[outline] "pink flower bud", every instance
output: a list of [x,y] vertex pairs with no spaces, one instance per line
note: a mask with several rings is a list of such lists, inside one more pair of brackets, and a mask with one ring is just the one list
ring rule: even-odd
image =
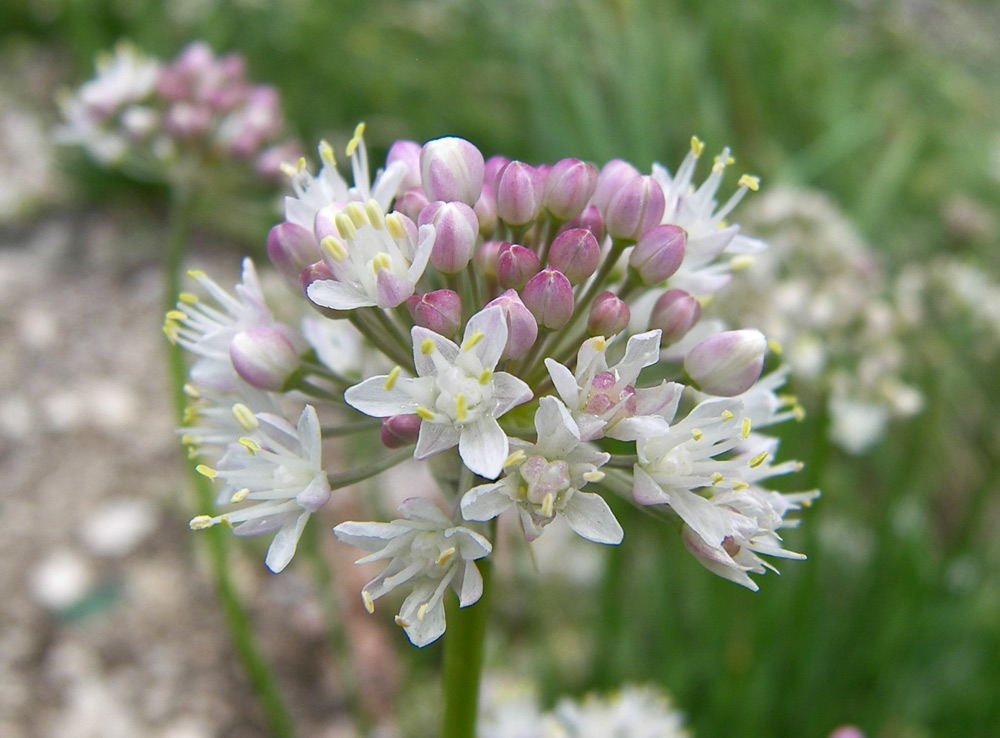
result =
[[406,165],[407,173],[401,181],[397,191],[421,187],[421,175],[420,156],[422,147],[414,141],[408,140],[397,140],[389,148],[386,159],[386,168],[399,160]]
[[712,336],[698,343],[684,359],[685,371],[701,390],[710,394],[729,397],[738,395],[748,390],[758,378],[761,372],[767,345],[764,335],[757,330],[745,329],[723,332]]
[[597,186],[590,203],[595,206],[604,214],[609,203],[622,187],[641,173],[632,165],[620,159],[615,159],[606,163],[602,168],[599,174]]
[[383,419],[380,433],[382,443],[388,448],[392,449],[399,448],[416,443],[418,437],[421,420],[417,414],[400,414]]
[[[308,288],[313,282],[325,280],[336,280],[336,277],[326,262],[321,260],[304,268],[299,276],[299,285],[304,295],[308,296]],[[332,319],[345,318],[350,315],[350,311],[337,310],[317,305],[311,300],[307,300],[310,306],[324,316]]]
[[459,295],[452,290],[442,289],[420,295],[413,295],[406,300],[406,304],[411,316],[416,324],[444,336],[453,336],[461,325],[462,304]]
[[501,295],[488,303],[486,307],[500,306],[503,311],[508,331],[508,339],[500,360],[517,359],[524,355],[535,343],[538,333],[538,326],[535,318],[527,308],[514,290],[509,289]]
[[661,187],[651,176],[641,175],[631,180],[614,195],[607,207],[605,218],[605,226],[609,234],[614,238],[632,241],[636,241],[650,228],[660,223],[665,209],[665,197]]
[[407,190],[394,201],[394,210],[403,214],[412,220],[417,220],[421,211],[429,204],[427,197],[422,188],[418,187],[414,187]]
[[672,289],[664,293],[656,302],[653,308],[649,323],[650,329],[661,329],[661,346],[671,346],[685,336],[688,332],[698,321],[701,315],[701,307],[699,302],[684,290]]
[[497,241],[486,241],[481,244],[477,250],[475,256],[475,267],[482,275],[490,279],[496,279],[497,275],[497,262],[500,249],[507,243],[505,242]]
[[578,228],[565,231],[554,239],[549,249],[549,263],[564,273],[572,285],[577,285],[591,276],[597,268],[600,260],[600,247],[596,237],[588,229]]
[[314,219],[314,235],[317,243],[322,242],[323,238],[331,237],[339,241],[343,240],[336,225],[336,216],[344,211],[341,204],[332,204],[325,206],[318,211]]
[[319,246],[311,232],[291,222],[284,222],[271,228],[267,238],[267,251],[272,264],[285,279],[296,285],[303,269],[320,258]]
[[628,325],[630,318],[630,311],[628,305],[613,293],[608,291],[600,293],[594,300],[588,319],[588,331],[591,336],[614,336],[624,330]]
[[829,738],[865,738],[864,734],[858,727],[851,725],[845,725],[837,728],[830,734]]
[[549,329],[557,329],[566,324],[572,315],[574,306],[574,298],[571,284],[562,272],[554,268],[547,268],[538,273],[528,281],[521,295],[523,302],[533,315],[540,326]]
[[562,159],[550,168],[545,186],[544,204],[549,213],[559,221],[566,221],[580,214],[596,191],[598,176],[597,167],[577,159]]
[[530,278],[537,274],[540,268],[540,262],[538,256],[532,251],[520,245],[505,243],[499,249],[496,266],[496,272],[497,280],[501,288],[519,290],[524,288]]
[[456,274],[467,266],[472,256],[478,236],[478,220],[472,208],[461,202],[439,202],[431,203],[421,211],[418,220],[418,226],[433,224],[436,230],[435,240],[429,261],[436,270],[445,274]]
[[460,202],[472,207],[479,198],[484,180],[484,161],[482,155],[474,145],[463,139],[455,137],[448,137],[429,141],[423,145],[420,156],[421,183],[430,201]]
[[256,326],[236,334],[230,343],[229,352],[234,369],[241,378],[253,387],[266,391],[281,391],[287,382],[300,367],[300,359],[291,342],[280,332],[274,328],[266,326]]
[[210,110],[203,106],[181,101],[173,104],[168,108],[164,120],[164,127],[167,132],[180,139],[194,139],[204,135],[211,124],[212,114]]
[[484,186],[489,186],[495,193],[497,180],[500,171],[511,161],[508,158],[501,155],[493,155],[485,162],[484,173]]
[[589,205],[582,211],[580,215],[565,223],[560,230],[563,232],[577,228],[582,228],[590,231],[599,241],[603,238],[605,233],[603,216],[600,210],[594,205]]
[[511,161],[498,173],[496,185],[496,200],[498,217],[506,224],[512,226],[524,226],[535,220],[541,212],[544,192],[544,179],[538,170],[520,161]]
[[674,274],[680,266],[684,257],[687,235],[682,227],[667,224],[652,227],[643,234],[630,254],[629,265],[634,269],[642,283],[647,286],[659,284]]
[[484,184],[482,192],[474,207],[474,209],[479,221],[479,232],[482,237],[487,238],[493,233],[497,226],[498,220],[496,201],[495,195],[492,186]]

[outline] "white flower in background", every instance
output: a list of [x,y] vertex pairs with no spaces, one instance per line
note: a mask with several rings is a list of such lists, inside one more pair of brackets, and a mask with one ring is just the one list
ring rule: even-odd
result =
[[685,717],[674,708],[668,697],[660,691],[650,686],[625,686],[618,692],[606,698],[593,694],[587,695],[580,701],[564,699],[557,704],[551,715],[552,722],[545,733],[539,734],[553,738],[614,738],[619,736],[630,738],[688,738],[689,734],[684,728]]
[[200,515],[190,521],[191,529],[199,530],[221,523],[234,527],[237,536],[254,536],[276,533],[264,560],[268,568],[276,573],[284,569],[294,555],[297,544],[308,518],[329,500],[331,493],[329,482],[321,460],[321,431],[315,408],[306,405],[295,427],[284,418],[267,413],[247,414],[237,412],[245,435],[233,444],[214,467],[200,465],[197,470],[211,479],[220,479],[225,483],[219,497],[235,504],[253,500],[254,504],[216,516]]
[[534,444],[512,439],[513,452],[504,465],[506,473],[500,481],[475,487],[467,492],[460,503],[464,519],[481,521],[490,520],[512,506],[517,507],[526,537],[529,541],[537,538],[557,514],[562,516],[573,530],[581,536],[598,543],[619,544],[624,532],[601,495],[579,491],[589,482],[599,482],[605,474],[597,469],[610,459],[608,454],[581,443],[579,429],[563,404],[552,396],[541,398],[535,420],[538,441]]
[[374,612],[374,601],[396,588],[405,584],[411,589],[395,619],[415,646],[422,647],[438,639],[446,631],[444,596],[449,586],[457,593],[461,608],[474,604],[482,595],[483,581],[474,561],[488,555],[493,549],[488,540],[468,528],[454,525],[433,502],[425,498],[410,498],[397,509],[403,517],[388,523],[344,521],[333,529],[338,539],[370,553],[358,560],[358,564],[388,560],[386,568],[363,588],[362,597],[367,611]]
[[177,430],[183,444],[187,447],[191,458],[197,457],[205,461],[216,461],[235,442],[245,433],[246,417],[262,412],[278,415],[281,411],[275,395],[254,388],[239,380],[235,392],[220,392],[187,384],[184,388],[189,403],[184,412],[182,427]]
[[532,391],[526,383],[510,374],[494,371],[507,341],[507,329],[502,309],[494,306],[473,315],[468,321],[461,346],[438,334],[418,326],[411,329],[417,378],[402,377],[398,367],[388,374],[370,378],[346,391],[345,401],[368,416],[383,417],[405,414],[418,414],[422,419],[414,457],[421,459],[458,445],[461,458],[470,471],[489,479],[495,479],[500,473],[509,454],[509,440],[496,419],[512,408],[531,399]]
[[312,232],[317,212],[330,205],[342,207],[349,202],[366,202],[371,199],[375,199],[383,213],[387,211],[392,201],[397,195],[408,170],[405,163],[398,161],[377,172],[373,183],[370,176],[366,146],[363,139],[364,123],[357,126],[346,150],[351,163],[354,186],[350,186],[337,170],[334,152],[329,143],[322,141],[318,148],[322,166],[318,174],[314,176],[307,170],[305,159],[300,159],[297,166],[288,171],[295,196],[286,196],[285,201],[285,219]]
[[599,336],[585,340],[579,351],[575,373],[551,358],[546,358],[545,363],[557,391],[578,425],[582,441],[591,440],[605,436],[626,442],[668,430],[668,424],[659,414],[671,405],[675,408],[683,386],[665,381],[653,388],[636,389],[634,385],[641,370],[659,361],[660,330],[656,330],[629,337],[624,357],[613,367],[608,366],[606,355],[609,341]]
[[333,217],[339,237],[330,234],[319,241],[324,259],[336,279],[314,281],[308,288],[308,297],[318,305],[337,310],[349,310],[362,307],[394,308],[413,294],[415,285],[426,269],[435,238],[435,227],[430,224],[422,226],[414,233],[409,232],[414,226],[398,213],[385,214],[378,201],[371,199],[364,203],[350,203]]

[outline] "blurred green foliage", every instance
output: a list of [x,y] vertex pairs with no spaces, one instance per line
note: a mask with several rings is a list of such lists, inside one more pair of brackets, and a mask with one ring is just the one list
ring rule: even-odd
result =
[[[75,62],[76,82],[91,76],[93,55],[124,37],[165,58],[196,37],[248,56],[251,77],[278,85],[294,127],[309,147],[323,135],[340,142],[363,119],[376,160],[393,139],[463,135],[485,151],[538,162],[574,155],[599,162],[620,156],[645,169],[655,159],[673,167],[696,132],[713,152],[732,144],[739,166],[772,182],[818,187],[835,196],[895,274],[907,263],[950,251],[996,273],[997,205],[1000,200],[1000,6],[991,2],[897,0],[709,3],[692,0],[414,0],[244,2],[136,0],[7,0],[0,9],[3,43],[29,37],[57,47]],[[699,736],[822,736],[843,722],[855,722],[876,738],[1000,735],[1000,548],[996,543],[1000,386],[990,362],[971,357],[961,326],[943,326],[911,357],[930,405],[921,417],[860,460],[826,450],[821,417],[785,429],[785,453],[809,464],[796,486],[822,486],[825,495],[789,539],[789,548],[810,554],[808,563],[783,562],[781,578],[766,576],[756,596],[704,572],[670,532],[623,508],[628,544],[611,553],[605,590],[566,614],[566,592],[547,583],[504,603],[502,614],[518,624],[509,642],[531,648],[546,695],[649,678],[671,689]],[[577,636],[590,667],[568,673],[556,652]],[[957,197],[970,204],[983,222],[948,216]]]

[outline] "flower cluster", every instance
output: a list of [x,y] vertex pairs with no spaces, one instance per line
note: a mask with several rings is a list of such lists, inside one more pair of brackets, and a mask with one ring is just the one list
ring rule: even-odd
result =
[[[367,553],[359,562],[385,565],[361,593],[367,610],[395,588],[407,593],[396,620],[418,647],[437,639],[446,630],[444,602],[451,588],[464,608],[479,599],[483,582],[476,563],[491,555],[496,517],[519,522],[527,541],[536,540],[557,517],[584,540],[615,545],[626,535],[608,500],[616,497],[678,524],[687,549],[710,571],[755,590],[751,576],[772,568],[763,557],[803,558],[784,548],[780,535],[788,513],[807,505],[819,492],[782,494],[766,489],[767,479],[799,469],[797,462],[776,462],[777,441],[759,430],[796,416],[796,408],[777,393],[788,372],[780,367],[761,378],[769,342],[751,327],[727,331],[701,320],[702,304],[730,283],[732,269],[767,246],[741,233],[730,212],[759,181],[745,174],[721,206],[716,198],[733,157],[724,149],[700,186],[693,182],[704,145],[696,138],[675,175],[657,164],[649,175],[618,159],[600,168],[575,158],[540,166],[484,155],[467,140],[397,141],[373,177],[360,125],[346,147],[353,182],[340,175],[332,146],[321,142],[316,174],[304,159],[286,168],[293,188],[285,203],[285,219],[268,234],[268,256],[309,316],[298,330],[271,317],[249,261],[235,298],[195,273],[214,304],[184,294],[167,317],[166,333],[198,356],[190,378],[197,399],[183,433],[197,453],[217,456],[203,471],[226,482],[221,501],[255,505],[191,521],[194,528],[227,521],[246,534],[277,532],[267,564],[275,570],[286,564],[305,520],[337,489],[409,458],[425,462],[441,488],[440,499],[408,498],[392,522],[340,521],[333,533]],[[322,435],[372,434],[387,449],[343,472],[321,476],[317,412],[331,418]],[[280,414],[292,401],[304,407],[296,431]]]
[[63,143],[82,146],[99,163],[119,166],[147,177],[173,179],[195,175],[207,160],[228,160],[251,163],[262,176],[275,176],[283,159],[294,157],[299,145],[290,140],[280,140],[284,125],[279,94],[273,86],[252,84],[246,77],[245,60],[238,53],[217,57],[204,42],[192,42],[169,64],[149,57],[130,44],[121,43],[113,53],[97,59],[97,76],[60,101],[65,122],[56,130],[56,138]]

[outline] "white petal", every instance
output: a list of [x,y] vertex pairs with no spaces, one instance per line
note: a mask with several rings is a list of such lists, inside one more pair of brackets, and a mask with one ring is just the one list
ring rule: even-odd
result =
[[636,502],[641,505],[651,505],[664,504],[668,502],[670,498],[654,480],[637,464],[634,468],[634,477],[633,496]]
[[424,341],[429,340],[433,343],[434,349],[443,356],[446,363],[453,364],[459,353],[459,347],[448,339],[428,329],[418,326],[411,328],[411,336],[413,344],[413,352],[416,371],[420,377],[433,376],[437,374],[437,367],[431,355],[423,351]]
[[491,520],[515,503],[506,492],[507,485],[503,480],[492,484],[480,485],[469,490],[463,497],[461,503],[462,516],[465,520],[480,521]]
[[298,542],[310,513],[304,512],[298,518],[294,525],[288,525],[280,529],[273,539],[266,556],[265,564],[273,573],[279,573],[285,568],[292,558],[296,550]]
[[307,295],[310,300],[320,306],[340,310],[349,310],[361,307],[377,305],[375,300],[352,286],[335,280],[319,280],[309,285],[307,289]]
[[478,569],[474,563],[470,562],[460,565],[461,570],[458,577],[451,583],[459,598],[459,605],[463,608],[475,603],[480,599],[483,592],[483,579]]
[[630,385],[634,384],[642,368],[656,363],[659,358],[660,348],[660,337],[661,333],[658,329],[630,337],[627,343],[625,356],[616,366],[619,379],[619,383],[623,382]]
[[536,448],[540,454],[550,459],[559,459],[566,458],[567,454],[580,443],[580,432],[577,424],[570,415],[565,405],[556,398],[551,396],[541,397],[534,419],[537,436]]
[[618,544],[622,541],[624,533],[610,508],[602,497],[598,494],[581,492],[577,491],[567,504],[562,513],[570,527],[579,535],[594,542],[608,544]]
[[387,374],[370,378],[348,389],[345,393],[344,398],[347,403],[361,412],[374,417],[388,417],[399,414],[407,414],[416,412],[418,404],[404,389],[407,383],[414,380],[407,378],[398,378],[390,389],[385,389]]
[[408,532],[405,528],[387,523],[347,521],[336,526],[332,531],[341,542],[353,545],[365,551],[373,552],[382,549],[386,542]]
[[306,404],[299,418],[297,425],[297,435],[305,457],[313,467],[317,468],[321,467],[321,429],[315,407]]
[[446,625],[443,598],[438,598],[436,602],[429,606],[425,612],[423,618],[418,617],[419,605],[407,609],[404,602],[404,607],[400,612],[400,617],[405,618],[409,625],[403,627],[409,639],[413,645],[421,648],[435,641],[444,634]]
[[436,231],[434,224],[425,224],[419,228],[417,243],[414,255],[413,260],[407,272],[407,277],[409,281],[415,284],[423,274],[426,268],[433,247]]
[[687,525],[710,546],[721,549],[722,542],[736,527],[753,526],[753,522],[744,516],[717,506],[707,499],[698,494],[685,489],[670,489],[668,503]]
[[483,416],[475,422],[463,427],[460,432],[459,453],[466,466],[472,471],[487,479],[495,479],[501,472],[508,455],[509,449],[507,437],[495,419]]
[[458,444],[460,436],[459,431],[450,424],[425,421],[420,424],[417,443],[414,452],[414,458],[421,460],[441,451],[451,448]]
[[398,506],[397,510],[405,519],[432,523],[444,527],[451,526],[451,521],[434,502],[427,498],[421,497],[412,497],[405,500]]
[[616,423],[604,433],[609,437],[623,441],[636,441],[642,438],[648,438],[660,435],[665,435],[669,430],[669,424],[664,418],[657,416],[639,416],[631,418],[626,418]]
[[468,340],[478,330],[484,335],[471,349],[479,358],[484,368],[492,369],[498,362],[507,342],[508,331],[502,308],[498,306],[486,308],[472,316],[468,321],[462,341]]
[[520,379],[510,374],[503,372],[498,372],[492,375],[494,398],[498,402],[493,412],[494,417],[500,417],[514,407],[530,400],[533,395],[530,387]]
[[554,386],[562,399],[570,408],[577,408],[579,405],[579,388],[575,376],[563,365],[550,358],[546,358],[545,363]]
[[453,543],[458,548],[460,557],[464,560],[471,560],[483,558],[492,552],[492,545],[484,536],[463,526],[456,526],[444,531],[444,539]]

